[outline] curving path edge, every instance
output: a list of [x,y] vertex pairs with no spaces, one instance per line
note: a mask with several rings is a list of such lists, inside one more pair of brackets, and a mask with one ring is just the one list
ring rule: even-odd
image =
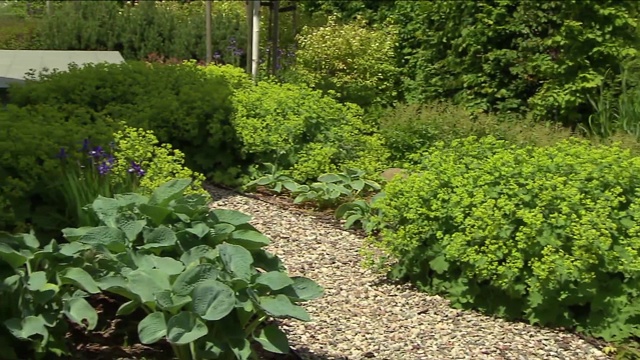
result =
[[218,188],[210,188],[213,198],[212,207],[238,210],[253,216],[252,224],[273,240],[267,249],[282,258],[290,274],[309,277],[325,288],[325,294],[322,298],[302,304],[311,315],[312,321],[307,323],[294,320],[281,322],[283,330],[287,333],[291,346],[302,359],[325,360],[387,359],[392,360],[462,360],[466,359],[519,360],[602,360],[611,358],[576,335],[532,326],[521,323],[512,323],[470,311],[463,311],[451,308],[446,299],[422,293],[408,285],[397,285],[386,282],[384,276],[363,268],[359,251],[364,239],[310,216]]

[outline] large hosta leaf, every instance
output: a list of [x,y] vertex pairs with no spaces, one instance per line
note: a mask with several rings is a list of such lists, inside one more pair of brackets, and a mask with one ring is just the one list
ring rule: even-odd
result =
[[17,318],[12,318],[5,321],[4,324],[11,334],[15,337],[22,340],[26,340],[35,335],[38,335],[47,338],[49,333],[46,327],[46,322],[42,316],[27,316],[21,319]]
[[264,285],[268,287],[273,290],[278,290],[288,286],[294,284],[294,281],[288,276],[285,273],[276,271],[269,271],[271,272],[261,273],[256,276],[255,283]]
[[218,281],[214,280],[208,280],[199,284],[194,288],[192,293],[193,311],[205,320],[215,321],[220,319],[229,314],[234,308],[236,301],[235,295],[233,289]]
[[222,261],[226,269],[233,274],[237,278],[249,281],[253,272],[251,266],[253,262],[253,257],[249,251],[241,246],[224,243],[217,247]]
[[158,341],[167,335],[167,320],[166,315],[162,312],[154,312],[147,315],[138,325],[138,334],[141,344],[152,344]]
[[261,307],[269,314],[275,317],[290,317],[305,321],[309,321],[310,319],[309,315],[303,308],[292,303],[287,296],[280,294],[273,296],[268,296],[260,297],[259,302]]
[[69,268],[60,273],[60,278],[63,284],[73,284],[90,293],[95,294],[101,292],[97,284],[91,276],[91,275],[81,268]]
[[113,227],[103,226],[99,226],[87,230],[85,234],[79,238],[81,242],[95,246],[100,245],[104,246],[109,250],[115,252],[122,252],[126,250],[126,237],[123,231]]
[[196,315],[190,312],[183,311],[169,319],[167,326],[167,338],[169,342],[179,345],[190,343],[208,334],[208,328]]
[[97,324],[98,320],[98,315],[95,309],[83,298],[71,298],[65,302],[64,307],[63,313],[72,321],[77,324],[84,325],[90,330],[93,330]]
[[277,325],[268,325],[259,331],[258,336],[254,339],[260,343],[265,350],[276,353],[285,354],[290,353],[289,345],[286,334],[279,329]]
[[171,229],[162,225],[152,230],[144,233],[144,245],[139,247],[145,249],[160,248],[165,248],[174,246],[177,242],[177,238],[175,232]]
[[234,225],[240,225],[248,222],[251,220],[251,216],[238,211],[226,209],[213,209],[210,213],[213,218],[219,222],[226,223]]
[[293,301],[297,302],[313,300],[322,296],[324,292],[324,289],[312,280],[304,277],[295,276],[291,278],[293,280],[293,284],[282,289],[277,291],[277,293],[283,294],[289,297]]
[[128,290],[137,295],[143,303],[151,303],[155,302],[155,294],[165,290],[170,290],[171,286],[169,280],[169,275],[161,270],[153,269],[148,269],[142,270],[138,269],[130,272],[126,277],[128,281],[127,286]]
[[149,205],[153,205],[166,206],[171,201],[181,196],[186,189],[188,188],[192,181],[191,179],[173,179],[161,185],[155,189],[149,201]]
[[179,275],[175,280],[172,287],[173,292],[177,295],[189,295],[196,285],[204,281],[211,280],[215,280],[220,272],[213,264],[203,263],[188,269]]
[[232,232],[230,236],[226,241],[233,244],[240,245],[248,249],[257,249],[261,248],[270,244],[270,239],[262,233],[252,230],[240,229]]

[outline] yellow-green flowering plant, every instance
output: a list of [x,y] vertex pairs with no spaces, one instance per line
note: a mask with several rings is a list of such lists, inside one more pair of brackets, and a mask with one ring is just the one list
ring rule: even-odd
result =
[[130,165],[134,162],[143,168],[146,176],[140,178],[138,192],[145,195],[149,194],[162,184],[170,180],[178,178],[188,178],[193,180],[191,186],[186,190],[186,194],[197,193],[205,195],[209,194],[202,188],[202,184],[205,179],[204,175],[191,170],[184,165],[185,159],[184,153],[168,144],[161,144],[152,131],[125,125],[122,130],[114,133],[115,156],[118,161],[113,166],[112,172],[121,176],[111,177],[114,185],[124,180],[132,167]]
[[584,140],[565,140],[550,146],[519,146],[490,137],[470,138],[449,143],[441,142],[422,155],[422,163],[408,170],[408,176],[395,178],[385,186],[385,195],[373,204],[373,209],[380,211],[379,220],[388,225],[374,243],[398,261],[392,272],[395,277],[409,278],[425,290],[447,294],[454,306],[477,309],[511,318],[526,319],[529,323],[573,328],[611,341],[640,336],[637,325],[640,314],[640,174],[640,158],[617,146],[594,146]]

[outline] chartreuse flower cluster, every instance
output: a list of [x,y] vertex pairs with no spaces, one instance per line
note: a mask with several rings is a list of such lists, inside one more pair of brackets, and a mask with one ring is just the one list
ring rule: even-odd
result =
[[455,305],[476,308],[506,316],[526,319],[532,323],[576,327],[608,339],[625,338],[638,335],[634,320],[640,313],[640,300],[637,289],[640,284],[640,159],[615,146],[594,146],[585,141],[567,140],[550,147],[517,147],[490,137],[479,139],[472,137],[465,140],[457,140],[448,145],[441,143],[425,154],[423,162],[406,178],[399,177],[387,184],[384,197],[373,205],[381,214],[379,220],[390,225],[375,243],[399,261],[392,272],[397,276],[409,277],[428,290],[447,293]]
[[[172,148],[170,144],[161,144],[152,131],[125,125],[123,130],[114,133],[115,150],[114,154],[118,161],[113,166],[112,172],[122,175],[130,171],[134,164],[144,169],[146,175],[140,179],[138,191],[143,194],[149,194],[160,185],[172,179],[179,178],[188,178],[193,180],[192,186],[186,190],[187,194],[193,193],[208,194],[202,187],[202,183],[205,179],[204,175],[193,171],[184,166],[185,156],[180,150]],[[123,177],[113,177],[114,182],[121,181]]]
[[271,163],[286,171],[297,181],[304,182],[315,179],[324,173],[335,172],[345,167],[358,168],[372,174],[382,170],[385,166],[389,154],[380,135],[374,133],[371,125],[366,123],[363,118],[363,110],[354,104],[342,104],[318,91],[301,86],[263,82],[243,91],[237,91],[233,96],[235,111],[232,122],[241,143],[243,154],[254,163]]

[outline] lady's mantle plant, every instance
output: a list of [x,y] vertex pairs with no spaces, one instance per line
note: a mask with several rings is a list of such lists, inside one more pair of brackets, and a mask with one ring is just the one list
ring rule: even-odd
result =
[[171,344],[178,359],[248,359],[252,356],[251,341],[257,341],[268,351],[287,354],[289,347],[285,334],[274,324],[266,324],[270,318],[293,318],[308,321],[310,316],[297,303],[320,297],[323,291],[315,282],[303,277],[288,277],[284,266],[276,256],[263,249],[270,240],[248,223],[250,217],[237,211],[209,208],[207,196],[199,194],[183,195],[192,183],[191,179],[177,179],[161,185],[149,197],[133,193],[97,198],[90,207],[100,221],[100,225],[95,227],[70,228],[63,231],[67,240],[79,247],[92,248],[95,255],[91,274],[102,291],[123,296],[130,300],[119,307],[118,314],[124,316],[141,307],[149,314],[138,324],[139,339],[146,345],[165,340]]
[[522,318],[536,324],[571,327],[611,341],[639,336],[640,302],[638,291],[640,280],[640,159],[616,146],[593,146],[586,141],[572,140],[545,147],[520,147],[489,137],[479,139],[472,137],[447,144],[440,143],[423,156],[423,162],[405,178],[397,177],[385,186],[385,195],[372,206],[380,212],[379,219],[388,225],[374,243],[398,260],[392,275],[410,278],[427,290],[447,293],[455,306],[477,308],[509,317]]

